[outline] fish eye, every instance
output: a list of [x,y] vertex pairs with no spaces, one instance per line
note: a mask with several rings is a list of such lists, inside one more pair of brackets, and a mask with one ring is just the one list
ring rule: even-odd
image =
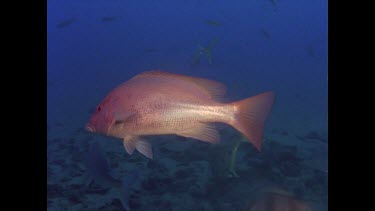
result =
[[97,111],[101,111],[101,106],[98,106]]

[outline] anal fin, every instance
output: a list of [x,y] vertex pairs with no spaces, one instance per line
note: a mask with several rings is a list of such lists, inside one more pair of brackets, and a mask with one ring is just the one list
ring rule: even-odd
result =
[[215,143],[219,142],[220,138],[220,136],[218,132],[215,128],[214,126],[204,123],[199,123],[188,129],[177,133],[177,135],[193,138],[206,142]]
[[142,154],[151,159],[153,159],[152,147],[151,146],[148,142],[142,139],[138,139],[138,141],[137,141],[135,146],[137,150],[138,151]]

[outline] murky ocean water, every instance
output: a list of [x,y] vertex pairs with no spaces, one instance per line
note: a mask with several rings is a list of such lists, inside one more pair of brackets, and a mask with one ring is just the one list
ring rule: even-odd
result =
[[[47,202],[48,210],[241,210],[264,210],[267,206],[280,207],[293,204],[295,210],[327,210],[328,198],[327,61],[327,1],[267,0],[248,1],[194,0],[190,1],[152,0],[129,1],[121,0],[49,0],[48,5],[48,90]],[[221,141],[216,145],[174,135],[151,136],[146,138],[153,148],[154,158],[151,160],[137,152],[128,155],[119,139],[90,133],[83,129],[96,107],[109,92],[121,83],[142,72],[155,69],[219,81],[227,86],[227,101],[234,101],[272,90],[276,92],[276,99],[265,125],[263,144],[261,153],[237,131],[227,125],[218,125]]]

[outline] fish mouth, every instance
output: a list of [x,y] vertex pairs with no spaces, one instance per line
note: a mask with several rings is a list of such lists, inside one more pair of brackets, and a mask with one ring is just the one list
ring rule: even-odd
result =
[[85,128],[87,131],[91,132],[95,132],[95,130],[91,125],[87,124]]

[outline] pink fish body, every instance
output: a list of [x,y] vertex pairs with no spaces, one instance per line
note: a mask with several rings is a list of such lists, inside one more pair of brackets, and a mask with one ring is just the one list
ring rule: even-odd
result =
[[170,73],[159,71],[149,71],[140,74],[125,82],[110,92],[99,105],[87,124],[86,129],[91,132],[95,132],[123,139],[124,148],[130,155],[136,149],[147,157],[152,158],[152,150],[150,144],[139,136],[148,135],[174,134],[213,143],[219,142],[219,135],[212,123],[217,122],[229,124],[243,134],[260,152],[264,124],[274,100],[274,92],[267,92],[239,101],[231,103],[223,103],[219,101],[225,93],[225,86],[215,81]]

